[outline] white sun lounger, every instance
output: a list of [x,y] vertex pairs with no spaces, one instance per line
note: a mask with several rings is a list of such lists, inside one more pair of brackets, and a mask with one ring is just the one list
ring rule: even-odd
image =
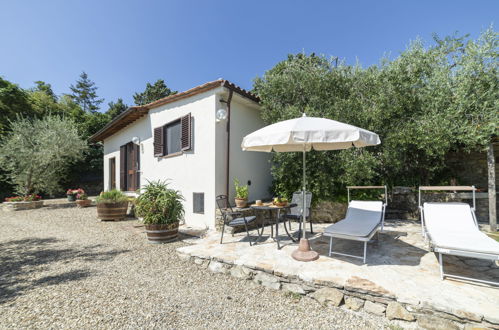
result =
[[[378,231],[383,230],[384,221],[387,197],[386,186],[374,186],[362,187],[356,186],[354,187],[348,187],[348,200],[350,197],[350,189],[385,189],[385,202],[379,201],[367,201],[349,200],[347,212],[344,219],[326,228],[323,235],[330,237],[329,256],[333,254],[357,258],[362,259],[365,264],[366,260],[367,243]],[[362,256],[341,253],[333,251],[333,238],[338,238],[342,239],[360,241],[364,243],[364,250]]]
[[[479,282],[488,284],[499,285],[499,282],[495,282],[444,273],[443,254],[483,259],[494,261],[499,259],[499,243],[480,231],[475,214],[475,209],[466,203],[444,203],[428,202],[420,206],[423,232],[424,237],[429,240],[430,249],[437,253],[440,267],[440,271],[442,280],[446,277]],[[475,205],[474,194],[474,187],[454,187],[454,190],[473,190],[473,205]],[[440,187],[421,187],[420,190],[453,190],[451,189],[437,189]],[[460,188],[472,188],[470,189],[458,189]]]

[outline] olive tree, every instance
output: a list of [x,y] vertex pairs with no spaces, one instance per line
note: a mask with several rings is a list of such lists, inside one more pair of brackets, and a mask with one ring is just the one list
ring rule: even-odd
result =
[[40,119],[17,118],[18,120],[10,123],[10,131],[2,140],[0,147],[0,161],[2,168],[6,173],[6,179],[14,185],[17,193],[24,195],[43,192],[52,194],[60,190],[60,182],[71,164],[81,158],[86,149],[86,142],[80,137],[74,124],[71,120],[55,116],[47,116]]
[[[498,34],[489,27],[477,40],[454,36],[441,39],[435,36],[435,42],[428,46],[421,40],[416,40],[395,59],[383,58],[379,64],[364,68],[359,65],[349,66],[323,56],[299,54],[289,56],[254,82],[254,91],[262,99],[262,117],[267,124],[300,116],[303,111],[310,116],[324,117],[352,124],[379,133],[382,142],[380,146],[339,151],[311,152],[307,163],[308,185],[318,199],[333,199],[349,184],[368,184],[383,183],[391,185],[447,184],[451,175],[446,166],[446,157],[451,151],[484,150],[499,127]],[[288,196],[300,187],[301,155],[291,153],[277,153],[272,156],[272,171],[276,193]]]

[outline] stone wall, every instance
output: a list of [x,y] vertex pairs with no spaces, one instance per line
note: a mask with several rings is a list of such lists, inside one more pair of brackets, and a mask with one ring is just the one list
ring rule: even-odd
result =
[[230,264],[216,258],[212,259],[206,259],[179,253],[181,258],[192,262],[202,268],[206,268],[213,272],[229,275],[244,280],[252,281],[258,284],[274,290],[283,290],[291,293],[302,299],[313,299],[325,306],[341,307],[355,311],[363,311],[388,318],[390,320],[396,320],[402,326],[430,329],[459,329],[484,328],[499,329],[499,318],[488,318],[461,310],[443,309],[439,310],[427,305],[414,305],[399,301],[390,293],[367,280],[355,277],[348,281],[343,286],[339,286],[333,282],[322,280],[315,280],[311,282],[306,282],[294,276],[287,276],[269,269],[256,267],[252,268],[240,265]]
[[312,214],[311,218],[313,223],[334,223],[342,220],[345,216],[347,208],[347,204],[345,203],[325,201],[320,201],[316,206],[312,208]]
[[[487,160],[485,152],[472,152],[468,153],[464,152],[454,152],[448,154],[446,162],[449,168],[451,177],[456,178],[456,185],[475,185],[476,187],[485,191],[488,187]],[[494,143],[494,152],[496,159],[496,164],[499,160],[499,143]],[[499,189],[499,166],[496,165],[496,189]]]
[[[407,219],[418,220],[419,218],[418,201],[418,188],[398,187],[394,187],[389,197],[387,215],[387,219]],[[457,193],[449,192],[422,192],[422,203],[427,202],[460,202],[473,204],[473,200],[472,193],[468,192],[461,192]],[[475,197],[476,201],[476,215],[479,222],[487,223],[489,218],[488,213],[488,194],[484,192],[477,192]]]
[[43,207],[44,202],[42,201],[29,201],[23,202],[25,201],[21,202],[6,202],[2,203],[2,207],[4,211],[13,211],[26,210],[35,209]]
[[[388,197],[388,205],[386,213],[386,219],[396,219],[419,220],[418,195],[418,189],[409,187],[394,187]],[[347,204],[345,203],[326,201],[322,201],[312,208],[311,222],[316,223],[334,223],[344,218],[347,210]],[[422,202],[462,202],[472,204],[472,193],[466,192],[457,193],[449,192],[423,192]],[[488,194],[484,192],[476,192],[476,214],[478,222],[488,223]],[[246,216],[257,215],[257,221],[250,228],[255,228],[256,224],[260,225],[264,221],[264,217],[268,217],[268,211],[256,211],[250,208],[236,209],[233,210],[239,212]],[[221,232],[222,224],[222,217],[217,209],[216,218],[216,229]],[[244,231],[244,226],[233,228],[225,228],[230,233]],[[499,199],[496,207],[499,209]]]

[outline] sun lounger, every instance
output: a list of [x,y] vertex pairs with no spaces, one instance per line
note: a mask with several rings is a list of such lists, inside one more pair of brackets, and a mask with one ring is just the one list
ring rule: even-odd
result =
[[[442,254],[484,259],[494,261],[499,259],[499,243],[480,231],[476,218],[474,207],[470,207],[468,203],[446,203],[428,202],[420,206],[423,232],[424,237],[429,240],[430,249],[437,253],[440,266],[440,271],[442,280],[446,277],[474,281],[488,284],[499,285],[499,283],[467,277],[448,274],[444,271],[443,259]],[[434,190],[449,190],[451,189],[438,189],[438,187],[430,187]],[[430,190],[429,187],[423,187],[419,190]],[[475,204],[474,197],[474,187],[466,187],[473,188],[473,204]],[[451,190],[468,190],[470,189],[454,189]]]
[[[334,224],[327,227],[324,232],[324,236],[330,236],[329,257],[333,254],[357,258],[362,259],[365,264],[366,261],[367,243],[378,231],[383,230],[384,220],[386,205],[386,186],[371,186],[367,187],[348,187],[348,189],[385,189],[385,202],[379,201],[361,201],[355,200],[349,201],[346,217],[342,220]],[[362,256],[340,253],[333,250],[333,238],[337,238],[349,240],[359,241],[364,243],[364,251]],[[350,197],[350,190],[347,195]]]

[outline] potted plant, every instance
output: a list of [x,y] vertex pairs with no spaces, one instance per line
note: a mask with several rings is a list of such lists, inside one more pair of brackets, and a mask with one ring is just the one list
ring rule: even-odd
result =
[[283,207],[287,205],[288,204],[288,200],[287,198],[279,197],[275,197],[273,200],[273,205],[280,207]]
[[109,191],[103,192],[96,198],[98,219],[99,218],[102,220],[122,220],[126,217],[126,213],[128,208],[128,197],[122,192],[118,190],[114,189]]
[[183,203],[184,199],[180,192],[169,188],[167,183],[162,181],[155,181],[153,182],[148,182],[144,187],[140,189],[140,194],[135,201],[135,211],[137,216],[142,217],[145,225],[147,237],[150,243],[163,243],[175,239],[178,234],[178,229],[180,221],[183,217],[184,213]]
[[237,208],[245,208],[247,205],[248,198],[249,192],[249,187],[246,185],[240,185],[238,179],[235,179],[234,182],[236,193],[235,199],[235,203]]
[[83,189],[79,188],[76,197],[76,202],[77,206],[81,208],[83,207],[87,207],[91,205],[91,201],[92,200],[88,199],[88,196]]
[[76,201],[76,196],[78,193],[78,189],[68,189],[66,193],[67,199],[69,202],[73,202]]

